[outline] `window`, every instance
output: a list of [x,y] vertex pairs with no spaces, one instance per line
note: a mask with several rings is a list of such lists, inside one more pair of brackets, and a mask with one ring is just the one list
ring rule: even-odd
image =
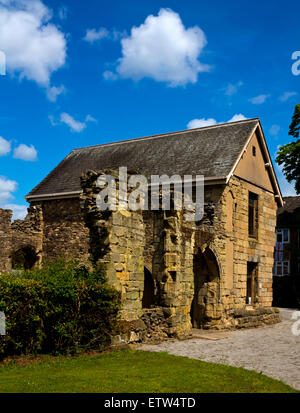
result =
[[258,234],[258,195],[253,193],[249,192],[248,214],[248,232],[250,237],[252,237],[257,238]]
[[248,262],[247,265],[247,281],[246,300],[246,304],[252,305],[256,303],[257,299],[258,291],[257,274],[258,264],[254,262]]
[[275,276],[282,276],[289,275],[290,271],[290,262],[288,261],[279,261],[275,262]]
[[252,146],[252,154],[255,158],[256,154],[256,147],[254,146]]
[[276,232],[276,239],[277,243],[289,243],[290,241],[290,236],[289,229],[277,229]]

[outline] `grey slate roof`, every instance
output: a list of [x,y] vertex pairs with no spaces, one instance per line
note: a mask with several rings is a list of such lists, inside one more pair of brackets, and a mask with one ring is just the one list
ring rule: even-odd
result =
[[281,228],[298,227],[299,227],[300,220],[299,222],[300,216],[300,196],[288,196],[290,197],[285,197],[283,198],[284,202],[284,206],[280,208],[278,208],[277,213],[277,227]]
[[185,175],[203,175],[207,177],[223,177],[228,175],[252,132],[259,123],[259,118],[247,120],[159,135],[146,137],[83,148],[75,149],[38,185],[29,193],[27,197],[80,191],[80,174],[89,169],[97,170],[109,168],[117,168],[121,166],[127,166],[129,170],[136,170],[148,176],[155,174],[161,175],[166,174],[170,176],[174,174]]

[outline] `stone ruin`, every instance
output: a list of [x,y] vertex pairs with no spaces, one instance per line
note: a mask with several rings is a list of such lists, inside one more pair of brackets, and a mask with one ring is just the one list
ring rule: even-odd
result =
[[[42,265],[43,261],[63,256],[70,258],[77,257],[84,265],[101,264],[109,283],[121,292],[122,304],[120,315],[120,335],[114,338],[114,343],[160,341],[169,337],[186,338],[191,336],[192,328],[223,329],[254,327],[279,321],[278,310],[272,308],[272,273],[276,218],[276,204],[273,193],[261,190],[259,196],[262,207],[259,213],[260,238],[248,240],[248,185],[234,176],[228,185],[205,187],[205,217],[199,222],[184,220],[184,210],[133,211],[127,210],[101,211],[97,208],[96,199],[99,189],[96,184],[98,178],[106,172],[116,176],[116,170],[105,171],[87,171],[81,177],[81,198],[37,201],[32,201],[25,220],[11,221],[12,211],[0,210],[0,273],[8,272],[22,263],[26,269]],[[254,299],[250,306],[247,301],[249,282],[249,268],[255,268],[255,277],[252,277]]]

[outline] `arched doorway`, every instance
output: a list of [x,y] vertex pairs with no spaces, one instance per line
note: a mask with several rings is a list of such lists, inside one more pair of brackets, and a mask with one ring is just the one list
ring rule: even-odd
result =
[[208,247],[203,254],[201,251],[194,255],[193,265],[194,275],[194,296],[191,307],[191,320],[193,328],[202,328],[205,324],[216,316],[217,309],[217,305],[219,301],[220,293],[220,281],[218,264],[214,254]]
[[24,246],[13,252],[12,257],[12,269],[15,270],[23,269],[27,270],[32,269],[38,260],[38,256],[34,248],[30,246]]
[[150,308],[153,303],[154,299],[154,283],[151,272],[145,267],[144,270],[144,290],[142,302],[142,307],[145,308]]

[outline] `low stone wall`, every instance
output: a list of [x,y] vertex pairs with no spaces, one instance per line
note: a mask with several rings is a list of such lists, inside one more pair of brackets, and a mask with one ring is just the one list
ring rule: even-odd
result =
[[143,309],[140,319],[131,321],[121,320],[119,323],[119,333],[112,338],[112,346],[124,345],[130,343],[149,343],[156,344],[166,340],[170,337],[169,333],[171,325],[168,310],[161,307],[154,307],[156,308]]
[[236,329],[247,328],[253,328],[271,324],[279,323],[281,321],[278,308],[263,307],[255,309],[242,309],[236,310],[233,314],[233,325]]

